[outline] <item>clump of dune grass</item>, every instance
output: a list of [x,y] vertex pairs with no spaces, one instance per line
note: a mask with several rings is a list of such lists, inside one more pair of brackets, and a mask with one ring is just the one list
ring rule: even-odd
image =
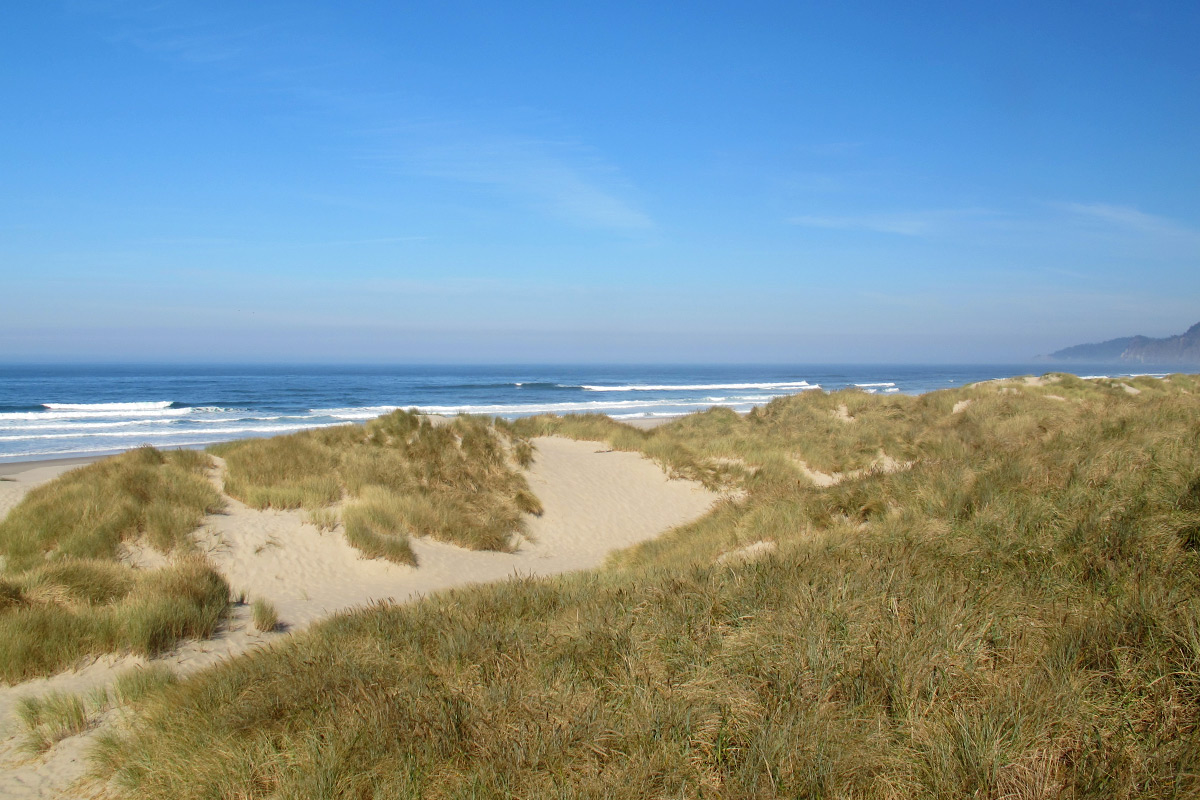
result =
[[417,562],[408,539],[411,500],[378,487],[368,487],[361,498],[345,508],[343,515],[345,534],[349,543],[370,558],[382,558],[397,563],[416,566]]
[[226,611],[229,589],[222,577],[203,559],[192,555],[156,571],[139,570],[121,564],[91,559],[52,562],[5,579],[19,590],[20,602],[0,610],[0,680],[15,682],[64,670],[86,656],[125,651],[148,656],[162,653],[183,638],[203,638],[212,634]]
[[70,471],[54,481],[33,489],[0,523],[0,554],[5,556],[5,571],[10,574],[42,564],[47,558],[116,559],[121,541],[142,537],[164,554],[188,545],[187,535],[197,527],[202,517],[223,507],[219,494],[203,475],[209,459],[203,453],[185,450],[166,452],[144,447]]
[[116,697],[121,703],[136,703],[167,688],[178,683],[178,675],[168,665],[159,663],[134,668],[121,673],[115,680],[113,690]]
[[327,508],[318,508],[309,510],[307,516],[307,521],[316,527],[319,531],[324,532],[333,531],[339,523],[339,517],[335,510]]
[[291,435],[234,442],[213,446],[210,451],[226,460],[225,492],[255,508],[320,508],[341,499],[342,490],[336,474],[340,458],[334,443],[342,439],[342,427],[332,431],[305,431]]
[[274,605],[265,599],[259,598],[252,603],[251,609],[253,622],[256,629],[263,632],[273,632],[279,627],[278,613]]
[[509,551],[524,528],[523,514],[541,514],[541,506],[519,471],[533,460],[533,447],[506,422],[462,415],[440,426],[413,412],[397,411],[361,425],[337,426],[263,440],[248,440],[213,447],[213,452],[226,460],[225,491],[255,508],[306,508],[317,527],[332,529],[336,517],[326,507],[346,497],[348,503],[342,516],[348,540],[367,555],[413,564],[406,536],[428,536],[473,549]]
[[[209,635],[224,613],[228,591],[222,578],[203,560],[191,554],[188,535],[207,514],[222,508],[221,497],[204,475],[210,458],[196,451],[161,452],[147,446],[72,471],[30,492],[0,523],[0,555],[4,555],[4,569],[0,577],[0,680],[12,682],[65,669],[84,657],[123,651],[152,655],[164,651],[182,638]],[[121,543],[143,539],[162,552],[174,554],[175,562],[161,570],[141,570],[117,561]]]
[[21,744],[22,749],[33,754],[44,752],[63,739],[84,732],[89,726],[89,718],[84,702],[77,694],[53,692],[40,696],[21,697],[17,704],[17,714],[26,729]]
[[112,707],[114,703],[133,704],[158,693],[178,682],[177,674],[165,664],[151,664],[130,669],[117,676],[111,690],[105,686],[96,686],[84,695],[66,692],[52,691],[42,695],[30,695],[22,697],[17,701],[16,712],[25,730],[19,746],[26,752],[36,754],[44,752],[63,739],[85,732],[93,726],[95,718]]
[[[341,615],[275,647],[220,664],[145,704],[129,733],[107,741],[96,756],[130,797],[594,797],[1180,797],[1200,794],[1200,459],[1200,400],[1192,380],[1173,378],[1138,393],[1063,378],[1050,385],[987,384],[913,398],[811,393],[775,401],[746,418],[710,411],[644,433],[596,420],[533,420],[539,431],[572,430],[658,455],[679,470],[710,475],[714,461],[743,492],[690,525],[624,553],[602,571],[456,590],[403,606],[381,606]],[[817,486],[794,465],[799,460],[847,477],[828,487]],[[721,555],[763,540],[776,548],[751,561],[723,561]],[[880,450],[912,465],[892,471],[871,468]],[[834,416],[846,404],[853,422]]]

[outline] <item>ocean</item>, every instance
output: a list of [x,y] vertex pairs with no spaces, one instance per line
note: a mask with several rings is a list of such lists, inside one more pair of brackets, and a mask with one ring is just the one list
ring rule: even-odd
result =
[[[1046,372],[1054,368],[1043,364],[923,366],[917,365],[540,365],[489,366],[103,365],[0,365],[0,462],[115,453],[146,444],[158,447],[191,447],[244,437],[277,435],[308,428],[360,422],[402,407],[437,414],[482,414],[511,418],[540,413],[604,413],[618,419],[675,416],[719,405],[743,411],[790,393],[856,387],[866,392],[917,394],[988,379]],[[1104,367],[1070,367],[1080,375],[1103,373]]]

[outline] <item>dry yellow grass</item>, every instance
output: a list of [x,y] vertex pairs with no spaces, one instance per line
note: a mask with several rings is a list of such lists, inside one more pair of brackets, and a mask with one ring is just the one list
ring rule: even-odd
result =
[[397,411],[359,426],[350,425],[267,439],[236,442],[212,448],[226,460],[225,490],[253,507],[306,508],[320,520],[329,522],[320,510],[346,496],[349,500],[343,515],[348,540],[369,555],[411,564],[408,535],[429,536],[473,549],[509,550],[524,528],[522,514],[541,512],[520,471],[533,455],[529,442],[516,435],[506,422],[459,416],[446,425],[435,425],[413,412]]
[[[73,471],[33,491],[0,522],[0,554],[5,555],[5,570],[0,575],[0,680],[13,682],[62,670],[86,656],[127,650],[152,655],[172,646],[181,638],[210,635],[224,613],[229,589],[221,578],[202,558],[187,554],[191,546],[187,536],[206,514],[222,508],[221,498],[203,475],[208,456],[194,451],[163,452],[144,447]],[[122,543],[134,540],[144,541],[163,552],[178,555],[172,565],[156,571],[139,570],[116,560]]]

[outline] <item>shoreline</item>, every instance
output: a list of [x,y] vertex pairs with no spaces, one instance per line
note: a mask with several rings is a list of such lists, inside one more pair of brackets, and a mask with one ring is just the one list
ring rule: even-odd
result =
[[85,370],[39,368],[34,376],[6,375],[0,390],[0,464],[114,455],[146,443],[159,448],[203,448],[219,442],[366,420],[396,408],[450,416],[461,413],[512,418],[541,414],[599,413],[641,429],[661,424],[663,419],[721,406],[742,412],[798,390],[860,388],[868,392],[918,394],[969,382],[1031,372],[1033,365],[905,365],[799,364],[791,365],[556,365],[469,367],[378,367],[359,371],[294,368],[283,370],[204,369],[175,365]]
[[[114,450],[114,451],[90,455],[67,455],[60,457],[43,457],[37,456],[25,459],[19,456],[0,457],[7,460],[0,460],[0,477],[9,477],[33,470],[49,467],[63,470],[96,462],[129,451],[127,450]],[[630,419],[618,421],[643,430],[653,429],[684,415],[678,416]],[[166,451],[174,449],[203,449],[211,445],[238,439],[217,441],[192,447],[157,447],[156,449]],[[443,415],[424,415],[439,425],[439,420],[448,420],[453,418]]]
[[[244,439],[284,435],[327,426],[316,423],[256,436],[250,429],[232,437],[219,437],[186,443],[156,443],[149,441],[133,446],[90,451],[81,451],[34,455],[0,454],[0,476],[12,475],[42,466],[78,466],[126,452],[147,443],[159,450],[191,449],[202,450],[214,445]],[[749,410],[736,404],[715,402],[705,408],[643,417],[628,417],[608,415],[615,421],[642,430],[650,430],[692,413],[718,407],[731,408],[744,416]],[[1137,373],[1121,374],[1114,372],[1110,374],[1096,374],[1074,375],[1082,380],[1123,380],[1143,377],[1164,378],[1164,373]],[[1038,375],[1027,374],[978,379],[955,385],[954,381],[942,388],[957,388],[1022,379],[1039,379]],[[852,386],[869,393],[910,393],[896,387],[894,381],[856,383]],[[422,415],[436,422],[451,419],[456,414],[444,413],[428,413]],[[368,417],[345,417],[343,424],[364,422]],[[515,417],[492,412],[482,412],[483,416],[511,419]],[[825,389],[821,383],[814,383],[810,388],[822,391],[838,391],[841,389]],[[585,411],[564,411],[556,414],[567,416],[580,413],[594,413]],[[756,408],[768,401],[764,397],[762,402],[753,403]],[[939,390],[935,388],[928,388],[916,394]],[[375,407],[362,407],[365,412]]]
[[35,469],[48,468],[46,467],[67,469],[92,463],[120,453],[87,456],[75,456],[48,458],[38,458],[27,460],[17,460],[0,462],[0,477],[7,477],[20,474]]

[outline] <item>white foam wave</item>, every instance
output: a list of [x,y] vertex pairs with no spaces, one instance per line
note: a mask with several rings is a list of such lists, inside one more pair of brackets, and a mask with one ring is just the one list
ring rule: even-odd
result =
[[[444,415],[467,414],[517,415],[523,414],[584,412],[606,413],[610,410],[617,411],[635,409],[673,408],[682,409],[678,413],[720,405],[735,404],[750,407],[755,404],[770,401],[781,394],[757,394],[756,395],[701,399],[697,400],[664,398],[640,400],[582,401],[571,401],[552,403],[505,404],[481,404],[406,406],[421,413]],[[313,416],[323,416],[349,421],[364,421],[396,410],[402,406],[374,406],[376,407],[311,409]]]
[[856,383],[853,385],[860,388],[873,387],[894,387],[897,385],[893,382],[876,382],[872,383]]
[[[116,444],[111,444],[101,447],[80,447],[72,446],[68,449],[33,451],[27,451],[16,454],[6,454],[0,458],[0,463],[20,463],[27,460],[33,462],[40,458],[74,456],[116,454],[135,446],[142,446],[146,442],[137,442],[128,446]],[[165,446],[171,449],[181,449],[199,447],[214,444],[222,440],[206,439],[200,439],[191,441],[180,442],[174,441]],[[17,457],[18,461],[6,460]]]
[[82,420],[112,418],[150,418],[187,416],[193,409],[185,408],[163,408],[137,411],[112,410],[102,411],[78,411],[50,410],[35,412],[0,412],[0,420],[66,420],[75,419]]
[[53,422],[47,422],[28,424],[6,424],[0,421],[0,432],[49,430],[60,431],[69,431],[74,430],[83,431],[153,425],[153,422],[142,420],[127,420],[115,422],[70,422],[63,424],[57,424]]
[[[711,384],[631,385],[610,386],[588,385],[578,387],[588,391],[605,392],[650,391],[696,391],[719,390],[744,390],[753,389],[776,390],[786,389],[805,390],[814,387],[806,381],[787,382],[741,383]],[[574,388],[565,385],[561,388]]]
[[[596,413],[608,413],[610,409],[617,411],[635,409],[660,409],[667,408],[680,409],[679,413],[711,407],[713,403],[705,401],[663,399],[645,400],[586,401],[535,404],[489,405],[428,406],[418,407],[419,412],[433,414],[490,414],[503,415],[512,414],[589,412]],[[739,405],[754,406],[754,402],[739,400],[732,404],[723,403],[719,405]]]
[[291,432],[304,429],[334,426],[339,423],[314,423],[312,424],[273,426],[249,426],[205,429],[204,431],[188,430],[160,430],[140,432],[116,431],[107,431],[88,433],[67,433],[35,434],[20,436],[0,436],[0,441],[9,442],[54,439],[80,439],[113,438],[156,440],[160,438],[168,438],[186,436],[195,436],[199,433],[206,435],[219,434],[280,433]]
[[202,418],[196,419],[190,418],[186,421],[188,425],[213,425],[228,424],[234,422],[261,422],[283,420],[309,420],[315,418],[313,414],[303,415],[290,415],[248,416],[230,417],[223,417],[207,419]]
[[155,401],[151,402],[92,403],[42,403],[43,407],[53,410],[88,411],[143,411],[169,408],[173,401]]
[[317,409],[310,409],[309,413],[315,417],[329,417],[337,419],[356,421],[371,419],[398,410],[401,406],[370,406],[366,407],[335,408]]

